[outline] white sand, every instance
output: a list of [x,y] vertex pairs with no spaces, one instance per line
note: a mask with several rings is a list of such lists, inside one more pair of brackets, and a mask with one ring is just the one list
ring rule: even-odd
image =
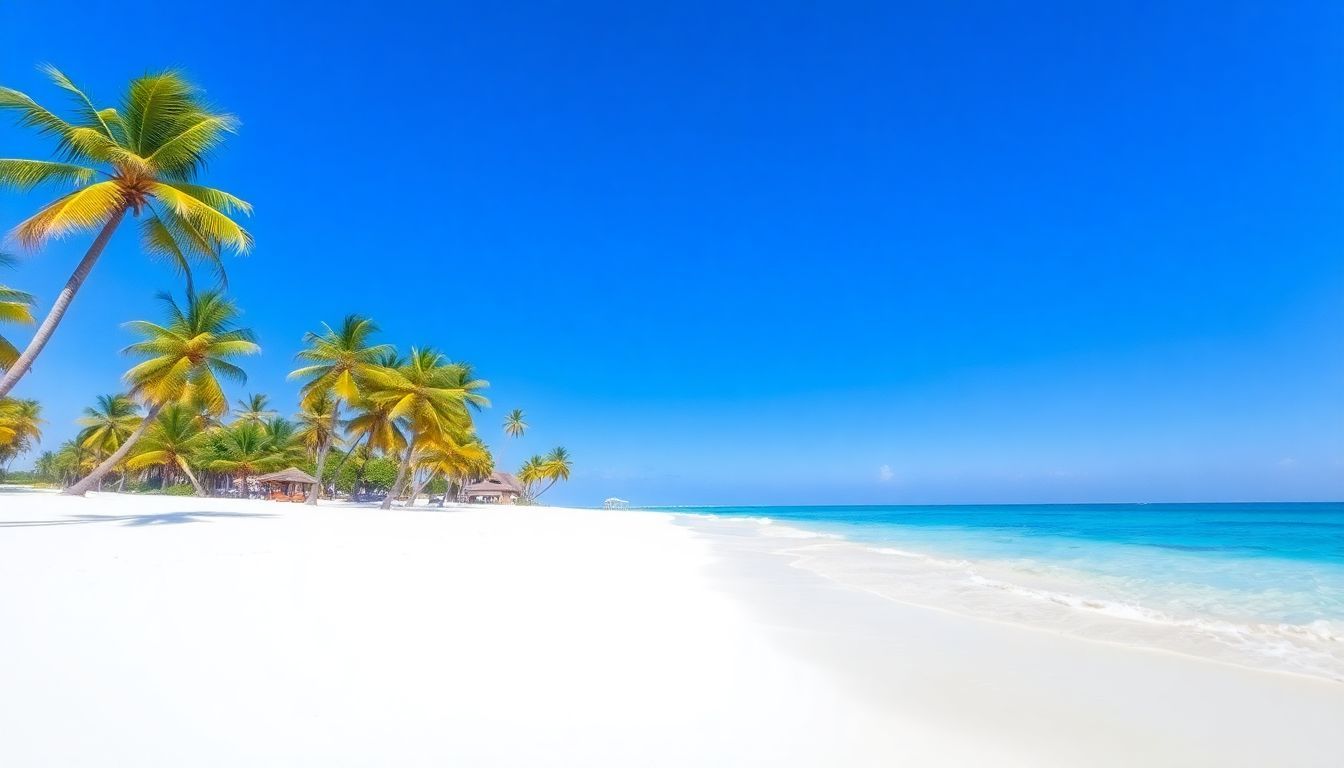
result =
[[694,531],[658,514],[548,509],[378,509],[107,495],[80,499],[0,492],[0,766],[339,766],[352,765],[572,766],[1123,765],[1338,765],[1344,744],[1344,685],[1136,650],[907,606],[835,585],[772,556]]

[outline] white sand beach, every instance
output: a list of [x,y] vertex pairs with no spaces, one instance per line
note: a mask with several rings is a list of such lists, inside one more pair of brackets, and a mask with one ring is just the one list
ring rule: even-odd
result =
[[317,507],[239,500],[0,492],[0,766],[442,766],[1338,765],[1344,746],[1344,684],[1231,665],[958,615],[854,590],[792,565],[789,558],[695,528],[662,513],[534,508],[379,509],[336,504]]

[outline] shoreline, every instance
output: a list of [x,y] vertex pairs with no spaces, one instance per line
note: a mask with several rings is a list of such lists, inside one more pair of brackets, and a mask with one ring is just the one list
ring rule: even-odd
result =
[[0,622],[10,629],[0,661],[0,713],[15,734],[0,744],[0,763],[20,765],[347,765],[392,764],[552,765],[1081,765],[1330,765],[1344,747],[1344,688],[1336,683],[1087,640],[893,601],[795,566],[790,552],[770,551],[751,536],[695,529],[663,512],[464,506],[382,510],[356,505],[105,495],[76,500],[51,494],[4,495],[0,512]]
[[794,565],[837,583],[904,604],[1115,645],[1156,650],[1238,667],[1344,683],[1344,650],[1338,622],[1292,625],[1249,622],[1238,624],[1215,616],[1171,616],[1138,600],[1118,601],[1088,574],[1053,568],[1047,576],[1038,564],[1027,570],[1003,562],[953,553],[921,550],[922,542],[856,539],[841,533],[808,527],[806,521],[782,520],[764,515],[723,515],[669,511],[690,527],[711,534],[753,537],[761,550],[788,556]]

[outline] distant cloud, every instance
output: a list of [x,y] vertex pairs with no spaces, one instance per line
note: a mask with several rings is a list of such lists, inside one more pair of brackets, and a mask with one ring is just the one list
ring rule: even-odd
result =
[[1297,460],[1292,457],[1285,457],[1279,460],[1277,464],[1282,467],[1291,467],[1297,464]]
[[878,476],[879,482],[889,482],[893,480],[896,475],[890,466],[883,464],[878,471]]

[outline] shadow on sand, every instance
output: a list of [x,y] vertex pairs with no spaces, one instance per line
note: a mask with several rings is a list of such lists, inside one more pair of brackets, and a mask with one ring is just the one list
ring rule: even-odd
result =
[[215,518],[271,518],[277,516],[269,513],[218,512],[206,511],[187,511],[156,514],[132,515],[76,515],[59,519],[15,521],[0,521],[0,528],[72,525],[99,523],[118,523],[124,526],[136,527],[181,524],[199,522],[209,522]]

